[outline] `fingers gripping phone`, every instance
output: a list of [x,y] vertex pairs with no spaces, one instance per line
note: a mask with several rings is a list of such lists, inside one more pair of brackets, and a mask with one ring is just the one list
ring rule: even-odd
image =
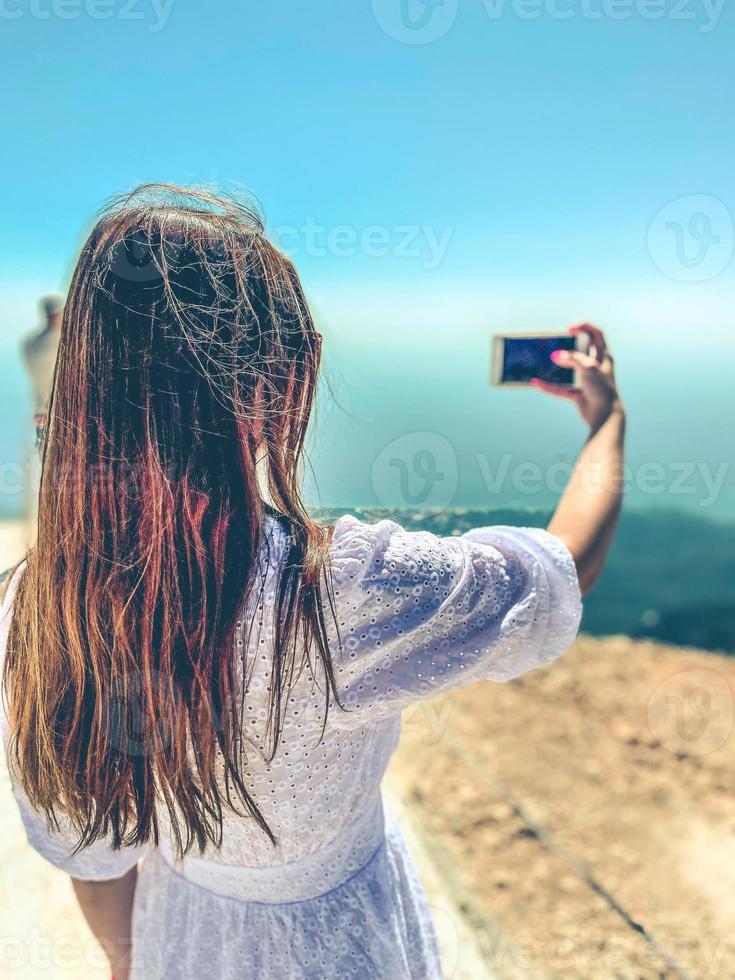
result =
[[559,366],[551,360],[552,351],[563,349],[588,352],[590,343],[588,334],[528,334],[496,335],[493,339],[491,373],[492,384],[500,386],[528,386],[535,378],[568,388],[577,387],[579,382],[577,370]]

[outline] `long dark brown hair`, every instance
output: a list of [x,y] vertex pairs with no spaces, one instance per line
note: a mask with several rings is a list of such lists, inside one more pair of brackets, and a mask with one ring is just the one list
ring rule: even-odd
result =
[[[166,806],[178,852],[220,843],[225,809],[248,814],[274,839],[243,778],[246,748],[242,727],[243,687],[235,637],[244,598],[253,588],[269,507],[288,535],[275,612],[269,735],[275,753],[290,684],[307,663],[329,702],[337,697],[325,618],[331,608],[327,558],[328,532],[310,520],[300,494],[300,467],[320,362],[320,342],[295,267],[265,237],[262,221],[249,204],[197,190],[150,184],[108,206],[83,247],[66,303],[45,443],[36,546],[29,552],[14,603],[4,674],[11,738],[10,759],[32,804],[55,824],[61,814],[70,820],[82,849],[103,836],[116,847],[158,840],[157,806]],[[145,730],[145,749],[132,752],[121,732]],[[263,500],[261,468],[267,475],[267,505]]]

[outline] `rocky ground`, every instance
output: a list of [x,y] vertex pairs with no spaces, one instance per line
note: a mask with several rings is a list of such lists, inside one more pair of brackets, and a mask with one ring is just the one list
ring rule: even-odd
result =
[[614,638],[602,640],[582,637],[562,661],[508,685],[482,684],[418,708],[406,716],[405,733],[391,772],[435,865],[442,869],[464,919],[472,924],[487,976],[517,978],[702,978],[726,980],[735,976],[735,775],[732,732],[735,659]]

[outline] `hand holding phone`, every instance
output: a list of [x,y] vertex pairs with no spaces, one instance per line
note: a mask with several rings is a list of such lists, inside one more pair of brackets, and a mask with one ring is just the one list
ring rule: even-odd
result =
[[579,351],[586,353],[589,349],[590,340],[586,333],[572,334],[508,334],[495,336],[493,340],[492,384],[502,386],[528,386],[538,379],[555,385],[573,388],[579,383],[578,371],[574,366],[566,366],[551,359],[555,351]]
[[543,335],[506,335],[493,339],[493,383],[502,385],[534,387],[549,394],[568,399],[576,404],[585,422],[595,431],[616,411],[625,416],[616,383],[613,360],[608,350],[605,337],[601,330],[589,324],[583,324],[571,328],[568,334],[559,336]]

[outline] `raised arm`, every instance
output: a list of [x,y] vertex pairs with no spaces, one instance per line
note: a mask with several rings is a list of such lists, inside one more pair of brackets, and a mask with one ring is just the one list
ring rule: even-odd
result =
[[590,430],[588,438],[579,456],[571,477],[547,529],[566,544],[574,559],[582,593],[588,592],[596,581],[602,569],[615,533],[620,514],[622,498],[625,425],[625,412],[617,389],[612,358],[608,351],[604,336],[599,329],[586,324],[572,328],[572,333],[583,332],[589,335],[591,343],[589,353],[562,351],[555,352],[553,358],[561,367],[579,368],[581,381],[578,389],[566,389],[541,381],[534,382],[535,386],[544,391],[574,401]]

